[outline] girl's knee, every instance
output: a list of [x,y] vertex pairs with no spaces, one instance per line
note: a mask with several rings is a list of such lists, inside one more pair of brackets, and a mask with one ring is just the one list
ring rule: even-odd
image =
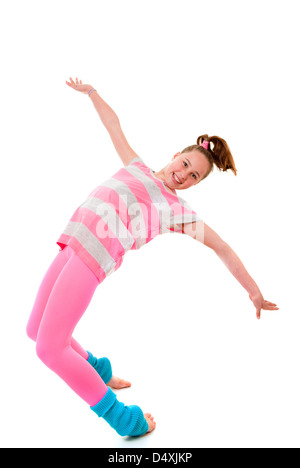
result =
[[45,365],[51,369],[51,368],[55,369],[56,363],[58,363],[60,359],[60,353],[59,349],[56,348],[51,341],[48,341],[41,339],[38,338],[36,342],[36,353],[38,357]]

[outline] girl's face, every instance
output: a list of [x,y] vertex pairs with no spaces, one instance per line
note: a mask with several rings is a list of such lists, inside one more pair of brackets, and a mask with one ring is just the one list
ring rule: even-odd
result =
[[194,150],[188,153],[177,153],[163,171],[164,179],[169,188],[176,190],[183,190],[199,183],[204,176],[209,172],[211,165],[205,156],[197,150]]

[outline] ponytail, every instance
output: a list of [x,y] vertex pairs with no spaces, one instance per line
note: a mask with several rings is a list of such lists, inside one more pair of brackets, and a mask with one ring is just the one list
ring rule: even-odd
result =
[[206,134],[205,134],[198,137],[197,144],[186,148],[181,153],[198,150],[205,155],[211,164],[211,171],[204,177],[207,177],[213,169],[213,166],[216,165],[218,169],[224,172],[231,170],[237,176],[237,170],[235,166],[234,160],[228,145],[226,141],[218,136],[214,136],[210,137]]
[[[218,136],[214,136],[210,137],[206,134],[198,137],[197,141],[197,145],[202,147],[204,140],[209,142],[207,151],[204,147],[204,151],[209,153],[213,163],[221,170],[224,172],[231,169],[235,176],[237,173],[237,169],[236,169],[232,154],[226,141]],[[211,147],[211,142],[213,145],[213,150]]]

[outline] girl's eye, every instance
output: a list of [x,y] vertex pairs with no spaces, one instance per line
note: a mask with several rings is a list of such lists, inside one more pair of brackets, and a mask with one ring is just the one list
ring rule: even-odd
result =
[[[186,168],[188,165],[184,160],[183,162],[183,163],[185,166]],[[193,179],[197,179],[197,176],[194,174],[191,175],[195,178]]]

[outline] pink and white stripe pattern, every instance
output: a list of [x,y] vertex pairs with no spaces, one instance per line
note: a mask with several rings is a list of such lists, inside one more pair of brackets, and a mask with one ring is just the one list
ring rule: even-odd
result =
[[93,190],[84,203],[77,208],[57,242],[62,249],[68,244],[95,274],[100,282],[122,265],[124,254],[129,250],[137,250],[160,234],[175,232],[183,233],[182,224],[201,220],[184,199],[177,196],[176,192],[172,193],[167,190],[163,182],[155,176],[153,172],[139,156],[127,166],[121,169],[109,179]]

